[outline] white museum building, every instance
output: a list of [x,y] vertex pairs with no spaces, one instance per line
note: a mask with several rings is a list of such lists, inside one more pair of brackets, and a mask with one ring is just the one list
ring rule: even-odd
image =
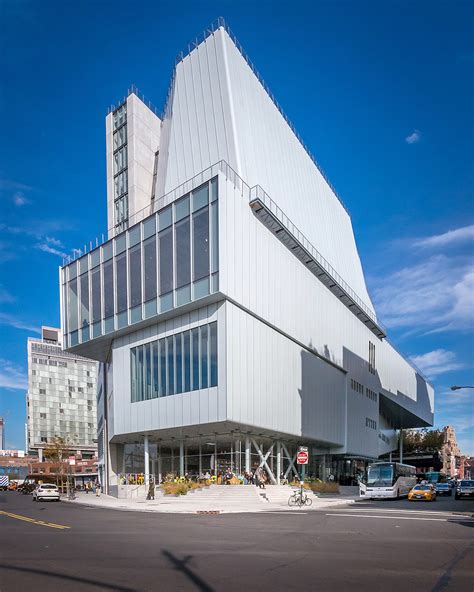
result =
[[298,445],[309,446],[309,472],[324,477],[333,474],[339,481],[349,483],[368,462],[397,448],[398,430],[433,425],[434,390],[419,371],[394,348],[376,314],[366,286],[349,213],[223,21],[219,21],[177,58],[163,114],[159,114],[133,90],[106,117],[108,240],[63,265],[60,271],[63,343],[66,350],[101,362],[98,391],[98,438],[100,471],[106,490],[114,495],[124,473],[139,473],[159,479],[169,472],[192,475],[229,469],[239,473],[263,465],[272,483],[296,473],[295,455]]

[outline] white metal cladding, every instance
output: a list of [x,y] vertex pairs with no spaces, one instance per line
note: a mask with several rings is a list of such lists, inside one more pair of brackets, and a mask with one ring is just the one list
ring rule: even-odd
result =
[[226,301],[227,351],[227,417],[231,421],[300,437],[309,438],[337,446],[343,446],[345,442],[346,422],[345,412],[346,398],[346,378],[345,373],[317,357],[316,355],[231,303]]
[[[348,371],[349,375],[376,392],[382,389],[392,394],[402,402],[404,397],[417,405],[418,415],[431,423],[433,410],[433,391],[431,386],[418,376],[414,368],[385,340],[380,340],[338,299],[267,229],[253,213],[246,198],[241,195],[241,191],[220,175],[219,195],[220,199],[220,291],[242,306],[290,336]],[[375,342],[376,374],[370,373],[368,367],[369,341]]]
[[157,195],[161,195],[221,159],[226,160],[249,185],[261,185],[362,299],[372,311],[373,307],[368,295],[352,228],[350,217],[225,30],[220,28],[209,36],[176,66],[171,103],[163,124],[160,159],[158,170]]
[[[213,304],[116,339],[113,343],[113,381],[115,386],[113,396],[114,419],[113,434],[109,433],[109,438],[114,435],[125,434],[225,421],[226,417],[225,374],[225,318],[222,305]],[[218,322],[218,386],[201,390],[131,403],[130,375],[130,348],[214,321]]]

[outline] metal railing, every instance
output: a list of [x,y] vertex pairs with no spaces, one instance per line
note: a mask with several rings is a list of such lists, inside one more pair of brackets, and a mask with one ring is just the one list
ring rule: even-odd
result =
[[314,259],[326,272],[348,295],[367,316],[385,332],[385,327],[378,320],[374,312],[369,308],[349,285],[325,258],[312,244],[305,236],[291,221],[281,209],[268,195],[261,186],[257,185],[250,189],[251,199],[259,199],[280,223]]
[[[221,171],[236,187],[241,187],[243,196],[248,200],[250,193],[250,187],[235,171],[226,161],[221,160],[205,169],[199,173],[168,192],[159,198],[154,199],[152,203],[142,208],[129,217],[128,222],[128,226],[115,236],[120,234],[170,204],[178,198],[214,177]],[[111,239],[105,239],[103,232],[100,236],[84,244],[83,249],[78,248],[72,249],[72,254],[63,258],[62,267],[66,266],[82,256],[95,250]],[[107,230],[109,232],[115,228],[115,225]]]
[[161,119],[162,119],[162,115],[159,111],[145,96],[137,87],[134,83],[127,91],[127,93],[118,103],[110,105],[107,110],[107,114],[113,113],[115,111],[125,103],[127,99],[131,94],[135,94],[145,105]]
[[214,34],[218,29],[223,28],[227,33],[244,59],[287,124],[322,176],[334,194],[345,210],[349,213],[349,210],[327,177],[316,159],[275,97],[259,72],[226,22],[223,17],[218,17],[215,21],[193,40],[189,43],[185,49],[178,54],[175,60],[175,68],[172,75],[167,97],[163,111],[163,118],[168,114],[174,89],[176,65],[184,60],[187,56],[210,36]]

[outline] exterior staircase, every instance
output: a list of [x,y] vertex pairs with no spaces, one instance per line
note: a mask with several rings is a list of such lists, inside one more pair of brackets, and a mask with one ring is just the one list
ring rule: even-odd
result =
[[[266,485],[264,489],[256,489],[259,495],[267,504],[277,506],[288,506],[288,500],[295,490],[300,489],[296,487],[288,485]],[[305,493],[311,497],[316,498],[313,492],[309,490],[305,490]]]

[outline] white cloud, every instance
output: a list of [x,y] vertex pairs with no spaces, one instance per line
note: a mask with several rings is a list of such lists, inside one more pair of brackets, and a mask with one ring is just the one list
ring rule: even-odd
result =
[[63,246],[62,242],[54,237],[52,237],[46,236],[45,239],[46,242],[52,245],[63,248]]
[[0,359],[0,388],[27,390],[28,384],[27,375],[23,369],[4,359]]
[[453,230],[450,230],[444,233],[416,240],[413,244],[414,246],[423,247],[442,247],[470,240],[474,240],[474,225],[470,225]]
[[464,368],[464,364],[457,361],[455,353],[444,349],[437,349],[421,355],[411,357],[411,359],[428,377],[432,378],[445,373]]
[[15,299],[1,284],[0,286],[0,303],[11,303],[15,301]]
[[16,206],[20,207],[28,204],[31,203],[31,200],[27,199],[23,192],[19,191],[20,192],[16,192],[13,196],[13,201]]
[[418,143],[421,139],[421,132],[418,130],[414,130],[412,133],[405,138],[406,143],[411,144]]
[[0,325],[8,326],[23,330],[40,334],[41,332],[39,328],[12,315],[0,312]]
[[474,265],[464,257],[449,258],[444,255],[434,255],[426,260],[400,269],[376,280],[376,286],[373,290],[373,298],[376,309],[383,322],[388,326],[397,328],[408,327],[420,331],[470,330],[474,325],[474,306],[472,300],[472,292],[474,281]]
[[52,254],[60,257],[63,258],[67,257],[67,254],[64,252],[52,247],[45,243],[37,243],[36,248],[44,252]]

